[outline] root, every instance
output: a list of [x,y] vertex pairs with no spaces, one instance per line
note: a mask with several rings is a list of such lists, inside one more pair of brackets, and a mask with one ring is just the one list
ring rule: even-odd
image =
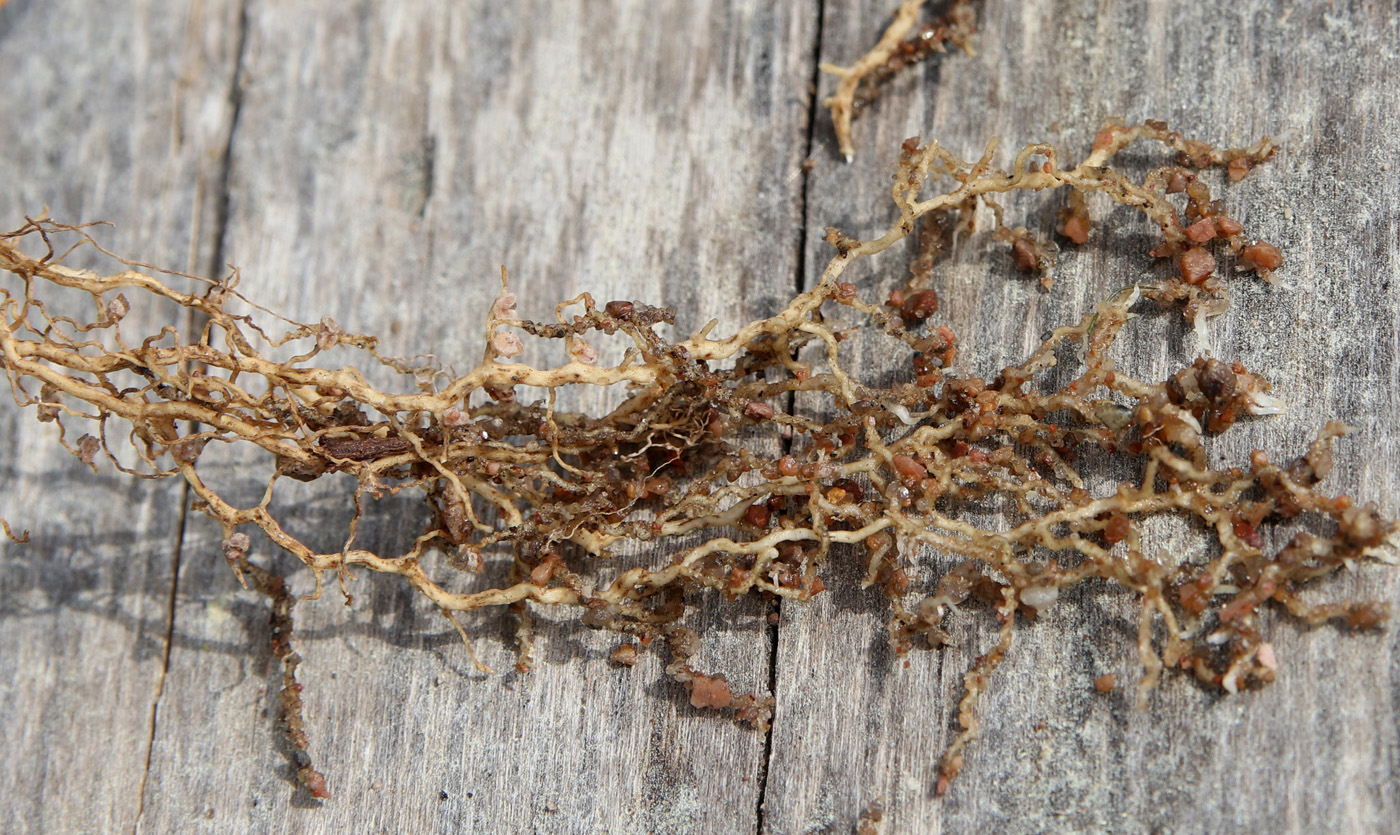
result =
[[819,68],[823,72],[836,76],[838,83],[836,92],[822,102],[832,117],[840,151],[848,164],[854,159],[854,144],[851,133],[851,123],[857,112],[878,97],[880,86],[902,70],[924,60],[933,53],[945,51],[943,44],[950,41],[972,55],[970,39],[975,32],[975,15],[970,0],[955,0],[947,14],[916,28],[921,9],[927,0],[905,0],[895,12],[894,18],[874,48],[848,68],[824,62]]

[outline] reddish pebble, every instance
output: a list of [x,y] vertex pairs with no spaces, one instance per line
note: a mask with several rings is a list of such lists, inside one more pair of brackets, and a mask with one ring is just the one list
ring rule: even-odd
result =
[[323,775],[315,771],[310,771],[310,773],[303,776],[302,781],[313,797],[320,799],[328,799],[330,795]]
[[1105,541],[1112,545],[1128,537],[1132,527],[1131,521],[1126,516],[1118,515],[1114,515],[1109,521],[1105,527],[1103,533]]
[[721,708],[730,705],[733,699],[733,694],[726,680],[722,675],[711,677],[697,674],[692,681],[692,686],[690,700],[692,705],[697,708]]
[[610,317],[615,318],[628,318],[634,311],[634,304],[624,301],[611,301],[606,304],[604,309],[606,314]]
[[902,482],[911,487],[927,476],[927,469],[911,456],[901,454],[892,456],[892,466],[899,476]]
[[1240,254],[1240,265],[1248,269],[1253,269],[1259,271],[1271,271],[1279,268],[1283,262],[1282,254],[1278,248],[1266,242],[1261,241],[1245,247]]
[[1091,226],[1090,220],[1086,215],[1074,214],[1065,219],[1062,234],[1076,244],[1084,244],[1088,239]]
[[1040,270],[1040,254],[1036,245],[1031,239],[1022,237],[1015,240],[1012,247],[1013,260],[1016,267],[1023,272],[1031,273]]
[[534,585],[543,587],[548,583],[552,576],[555,564],[552,560],[546,560],[532,569],[530,576],[530,582]]
[[1204,217],[1189,226],[1185,231],[1186,236],[1195,243],[1204,243],[1216,237],[1217,231],[1216,226],[1212,219],[1208,217]]
[[760,528],[766,528],[771,520],[771,513],[768,507],[762,503],[755,503],[748,508],[745,514],[745,518],[748,523]]
[[749,401],[745,406],[743,412],[746,417],[757,421],[768,420],[774,417],[775,413],[775,409],[771,406],[760,401]]
[[1237,373],[1229,366],[1212,358],[1201,364],[1198,373],[1198,386],[1207,399],[1216,405],[1222,405],[1234,395],[1237,387]]
[[1215,223],[1220,235],[1228,237],[1232,237],[1239,234],[1243,231],[1243,226],[1237,221],[1227,216],[1222,215],[1215,219]]
[[907,295],[900,307],[901,316],[907,322],[920,322],[927,318],[937,311],[939,303],[935,290],[927,289]]
[[1189,284],[1198,285],[1204,282],[1216,270],[1216,262],[1210,252],[1200,247],[1192,247],[1181,255],[1178,266],[1181,278]]

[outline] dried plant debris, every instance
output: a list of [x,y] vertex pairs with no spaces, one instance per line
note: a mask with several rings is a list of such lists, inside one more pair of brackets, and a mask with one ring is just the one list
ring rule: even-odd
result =
[[920,13],[927,0],[905,0],[896,11],[892,21],[874,48],[848,68],[824,62],[818,69],[838,79],[836,93],[822,101],[832,117],[840,151],[847,162],[854,160],[854,144],[851,134],[851,124],[855,115],[880,96],[880,87],[904,69],[925,60],[932,54],[946,52],[945,43],[951,43],[972,55],[971,37],[976,31],[976,16],[972,0],[953,0],[945,14],[919,24]]
[[[224,534],[224,556],[241,582],[270,598],[273,655],[283,662],[282,718],[299,777],[315,797],[329,797],[325,778],[312,767],[292,644],[294,598],[282,576],[250,559],[252,528],[313,571],[317,597],[330,570],[344,593],[354,565],[402,577],[440,609],[472,648],[455,612],[507,606],[519,621],[518,670],[532,666],[532,605],[572,607],[585,625],[626,635],[609,659],[625,668],[658,642],[669,650],[668,672],[698,709],[720,709],[765,730],[774,701],[691,666],[703,637],[683,622],[699,591],[805,600],[826,589],[821,573],[831,560],[859,560],[863,580],[890,600],[889,641],[898,654],[949,643],[948,618],[960,605],[988,607],[1000,622],[996,643],[965,675],[958,734],[944,755],[934,789],[946,793],[976,732],[976,703],[1012,644],[1018,625],[1057,603],[1062,590],[1088,581],[1120,586],[1138,596],[1139,705],[1167,670],[1230,692],[1273,682],[1278,664],[1259,613],[1270,600],[1301,621],[1372,629],[1392,614],[1382,602],[1305,603],[1299,592],[1322,577],[1389,554],[1397,527],[1374,507],[1319,492],[1344,424],[1330,422],[1303,454],[1280,466],[1261,450],[1236,467],[1211,468],[1206,441],[1244,416],[1279,413],[1268,382],[1240,364],[1202,356],[1156,384],[1119,369],[1110,351],[1139,311],[1175,308],[1196,325],[1227,306],[1223,264],[1269,280],[1285,261],[1278,247],[1252,237],[1195,172],[1219,166],[1236,182],[1275,153],[1268,138],[1246,148],[1218,149],[1154,123],[1109,122],[1098,132],[1088,157],[1067,169],[1048,143],[1020,148],[1009,171],[995,167],[996,139],[972,162],[916,137],[903,143],[891,195],[899,216],[881,236],[863,240],[828,227],[833,256],[815,287],[727,337],[667,338],[677,312],[623,299],[599,305],[588,293],[555,306],[553,322],[524,319],[505,281],[484,322],[482,362],[460,377],[382,355],[375,337],[348,332],[329,319],[306,325],[277,316],[239,294],[237,273],[216,281],[159,270],[103,251],[85,228],[37,218],[0,237],[1,360],[17,402],[58,428],[58,441],[88,466],[104,461],[138,478],[183,477]],[[987,380],[956,371],[960,338],[940,320],[937,263],[985,205],[1013,267],[1051,284],[1058,244],[1006,223],[1001,194],[1064,190],[1056,233],[1070,246],[1093,237],[1092,195],[1141,211],[1162,233],[1148,256],[1171,261],[1165,279],[1122,288],[1080,321],[1057,327],[1026,359]],[[970,0],[955,0],[943,16],[919,25],[923,0],[908,0],[873,50],[850,67],[822,66],[840,80],[829,107],[843,154],[852,157],[851,119],[894,74],[952,42],[967,51],[976,23]],[[284,528],[273,505],[280,482],[316,480],[337,473],[354,477],[353,514],[340,551],[320,552]],[[203,478],[198,464],[211,442],[261,449],[271,474],[260,502],[240,507]],[[431,521],[389,553],[356,546],[366,501],[414,489],[423,494]],[[905,283],[878,301],[841,277],[849,265],[912,236],[917,246]],[[1204,544],[1199,560],[1149,552],[1142,524],[1162,515],[1191,519]],[[885,336],[910,373],[849,367],[841,345],[859,327]],[[198,328],[133,337],[122,329],[135,300],[193,313]],[[597,415],[555,409],[559,390],[587,386],[622,389],[622,405]],[[354,367],[318,368],[316,357],[337,347],[357,351],[405,384],[380,390]],[[1112,166],[1122,150],[1141,141],[1167,148],[1169,161],[1136,180]],[[567,363],[539,368],[520,362],[528,339],[562,341]],[[64,265],[74,248],[92,246],[126,267],[105,275]],[[51,313],[47,300],[65,292],[87,297],[92,313],[78,318]],[[617,364],[602,364],[596,341],[620,336],[630,346]],[[1310,522],[1278,550],[1265,548],[1270,526]],[[644,567],[618,568],[606,558],[630,545],[647,553]],[[813,415],[782,409],[796,390],[819,398]],[[108,438],[115,422],[141,462],[125,462]],[[453,572],[480,575],[475,593],[450,591]],[[791,450],[775,461],[757,449],[780,434]],[[966,510],[1005,507],[998,524],[978,524]],[[909,569],[950,564],[954,567],[923,585]],[[874,802],[859,826],[876,832],[885,809]],[[1077,348],[1078,372],[1065,383],[1064,348]],[[1104,489],[1104,467],[1138,476]],[[1100,694],[1117,687],[1109,673],[1093,682]],[[69,440],[75,420],[94,430]],[[936,181],[950,189],[921,196]]]
[[[997,141],[969,162],[936,143],[905,142],[891,193],[899,215],[882,235],[865,240],[828,228],[834,254],[815,287],[723,339],[703,331],[677,342],[664,335],[676,312],[625,299],[600,304],[586,294],[557,306],[553,322],[525,319],[505,288],[486,316],[483,362],[451,380],[381,355],[374,338],[322,322],[286,323],[242,297],[235,275],[181,292],[170,277],[132,263],[108,275],[67,267],[61,246],[96,246],[87,230],[39,218],[0,238],[2,363],[17,402],[57,428],[59,441],[86,464],[109,463],[141,477],[182,476],[224,533],[226,558],[240,579],[272,600],[274,654],[285,662],[285,721],[303,780],[320,797],[326,783],[310,765],[290,644],[293,602],[282,579],[249,559],[252,528],[314,571],[318,592],[328,570],[344,583],[354,566],[402,577],[446,614],[502,606],[520,615],[518,667],[531,665],[530,607],[570,607],[589,625],[628,636],[612,659],[623,666],[657,642],[670,650],[669,672],[697,707],[726,710],[759,729],[768,726],[773,700],[691,667],[701,636],[682,623],[699,591],[805,600],[824,590],[823,570],[831,560],[861,560],[864,580],[890,600],[889,638],[898,653],[945,644],[956,607],[981,604],[1001,620],[997,642],[966,675],[959,734],[944,756],[936,790],[946,791],[976,730],[975,703],[1012,644],[1016,624],[1053,605],[1064,589],[1089,581],[1121,586],[1139,596],[1140,703],[1167,670],[1231,692],[1272,682],[1277,666],[1259,611],[1270,601],[1305,622],[1374,628],[1390,611],[1375,602],[1306,603],[1299,592],[1319,579],[1376,557],[1396,529],[1374,506],[1320,492],[1342,424],[1330,423],[1301,455],[1278,462],[1261,450],[1236,466],[1213,468],[1206,455],[1208,438],[1245,416],[1278,412],[1266,381],[1239,363],[1200,357],[1157,383],[1137,379],[1109,354],[1137,311],[1175,307],[1191,321],[1222,308],[1229,265],[1266,275],[1284,263],[1276,248],[1249,235],[1194,173],[1205,165],[1247,170],[1274,151],[1267,139],[1247,149],[1217,150],[1152,123],[1101,130],[1087,159],[1069,168],[1050,144],[1027,145],[1007,171],[993,165]],[[1061,232],[1076,245],[1091,236],[1086,199],[1096,195],[1144,213],[1162,232],[1150,256],[1173,261],[1163,280],[1122,288],[1082,320],[1057,327],[1029,357],[986,380],[955,371],[960,339],[939,317],[936,265],[951,227],[970,228],[978,204],[990,204],[1017,266],[1040,269],[1039,244],[1002,223],[1001,194],[1054,189],[1068,193]],[[354,519],[339,551],[319,552],[289,532],[273,510],[279,484],[333,474],[355,478]],[[418,490],[432,512],[427,527],[391,553],[362,549],[356,536],[364,498]],[[261,502],[241,507],[206,483],[199,461],[211,443],[260,449],[272,472]],[[841,278],[848,266],[918,234],[907,285],[880,299]],[[1145,547],[1141,524],[1163,514],[1195,520],[1209,558],[1183,562]],[[843,341],[857,325],[879,332],[909,367],[908,381],[877,384],[891,369],[857,369],[843,358]],[[199,314],[195,332],[131,335],[123,325],[133,305],[154,299]],[[622,405],[600,415],[555,410],[557,390],[588,386],[625,388]],[[339,345],[402,376],[402,389],[380,391],[352,367],[317,367],[317,356]],[[1112,167],[1118,152],[1139,141],[1164,146],[1171,161],[1136,180]],[[561,340],[569,361],[542,368],[516,362],[526,340]],[[509,578],[480,592],[454,593],[429,568]],[[1138,477],[1105,490],[1081,462],[1128,463]],[[53,314],[44,300],[71,291],[89,298],[91,314],[81,319]],[[1314,523],[1280,549],[1265,548],[1269,527],[1302,517]],[[963,512],[993,500],[1008,508],[1002,525],[981,527]],[[618,363],[599,362],[598,335],[621,335],[630,346]],[[620,570],[603,557],[640,542],[647,565]],[[819,397],[818,416],[785,412],[786,395],[797,390]],[[912,564],[958,561],[927,587],[911,580]],[[108,441],[119,424],[143,462],[122,462]],[[756,451],[755,442],[782,433],[792,449],[777,460]],[[1065,347],[1078,348],[1079,368],[1061,385],[1065,372]],[[74,442],[72,425],[92,427]],[[526,386],[546,395],[527,402]]]

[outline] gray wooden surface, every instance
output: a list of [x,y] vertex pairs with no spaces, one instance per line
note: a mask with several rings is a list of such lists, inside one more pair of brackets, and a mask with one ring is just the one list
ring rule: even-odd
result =
[[[528,316],[580,291],[677,306],[682,332],[717,316],[725,328],[773,310],[826,261],[823,225],[869,234],[888,219],[888,164],[903,137],[921,133],[973,157],[988,136],[1058,142],[1077,156],[1104,117],[1159,118],[1211,142],[1243,143],[1265,133],[1286,137],[1277,160],[1225,193],[1233,213],[1289,254],[1282,287],[1238,282],[1234,307],[1199,340],[1170,315],[1140,321],[1119,362],[1149,377],[1207,350],[1267,373],[1291,407],[1286,416],[1243,424],[1215,443],[1216,460],[1240,461],[1256,446],[1289,455],[1330,417],[1355,424],[1333,485],[1400,514],[1400,210],[1400,14],[1393,3],[985,2],[976,58],[954,53],[905,76],[856,125],[858,160],[844,166],[810,88],[817,60],[847,63],[876,40],[893,2],[283,3],[10,1],[0,11],[0,227],[48,206],[57,219],[115,221],[101,239],[127,256],[208,273],[240,265],[246,292],[274,309],[382,335],[391,353],[433,352],[463,368],[479,353],[480,316],[506,263]],[[218,555],[218,529],[185,509],[181,485],[93,475],[53,444],[51,430],[11,407],[0,410],[5,450],[0,511],[33,539],[0,549],[0,813],[2,832],[849,832],[868,801],[885,801],[888,831],[1369,832],[1400,830],[1400,645],[1395,627],[1364,635],[1296,627],[1274,614],[1281,675],[1275,687],[1225,699],[1169,678],[1143,713],[1132,709],[1135,622],[1130,599],[1101,587],[1078,590],[1022,635],[981,706],[984,731],[952,792],[939,801],[931,789],[967,664],[991,642],[991,619],[971,612],[958,621],[954,646],[900,663],[885,650],[883,600],[854,590],[855,570],[833,565],[826,593],[808,605],[785,605],[773,631],[759,602],[706,601],[704,667],[779,700],[771,737],[692,708],[652,655],[627,672],[605,660],[615,641],[562,618],[545,625],[537,670],[480,677],[445,624],[391,578],[362,577],[349,610],[334,595],[299,609],[311,746],[335,797],[319,805],[297,786],[272,722],[278,672],[267,664],[264,603],[239,589]],[[1107,292],[1149,273],[1146,224],[1094,204],[1108,231],[1081,252],[1063,254],[1054,290],[1012,276],[1005,252],[980,239],[964,244],[940,273],[941,313],[966,341],[965,368],[991,373]],[[347,485],[327,482],[279,498],[312,538],[345,523]],[[367,541],[388,542],[421,523],[421,511],[407,500],[374,508]],[[486,663],[510,669],[510,626],[493,615],[468,621]],[[1324,591],[1398,599],[1400,576],[1372,567]],[[230,454],[208,471],[234,494],[259,489],[253,462]],[[852,273],[865,287],[893,287],[905,262],[889,254]],[[1049,230],[1053,203],[1030,198],[1011,205],[1032,229]],[[1189,547],[1189,531],[1161,530],[1163,547]],[[1104,671],[1122,683],[1106,698],[1091,691]],[[867,347],[868,373],[884,359]]]

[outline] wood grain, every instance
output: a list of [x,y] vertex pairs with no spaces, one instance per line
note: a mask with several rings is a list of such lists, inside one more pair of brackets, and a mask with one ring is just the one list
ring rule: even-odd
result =
[[[184,487],[175,481],[136,481],[105,467],[97,476],[62,450],[53,427],[12,406],[0,412],[4,482],[0,514],[32,533],[28,545],[0,544],[0,792],[0,832],[132,832],[140,810],[155,707],[161,693],[167,651],[173,574],[183,518]],[[102,238],[121,253],[191,271],[210,269],[221,157],[228,135],[227,89],[232,77],[233,55],[219,7],[168,8],[151,3],[16,3],[0,9],[0,60],[6,79],[0,101],[0,226],[10,230],[47,207],[55,219],[110,220],[118,225]],[[162,325],[137,309],[128,321],[147,332]],[[57,302],[56,311],[74,311],[68,298]]]
[[[848,62],[877,40],[893,2],[427,3],[46,3],[18,0],[1,8],[0,227],[49,205],[55,218],[116,221],[103,243],[143,260],[210,273],[238,264],[245,292],[275,310],[381,335],[388,353],[427,353],[466,368],[480,352],[480,321],[505,263],[528,316],[580,292],[677,306],[682,333],[718,316],[720,331],[775,309],[825,262],[824,225],[867,234],[889,219],[889,161],[906,135],[933,136],[966,157],[1000,134],[1004,149],[1048,138],[1076,157],[1107,115],[1158,119],[1217,144],[1284,134],[1280,157],[1223,194],[1235,214],[1290,256],[1282,288],[1240,280],[1231,312],[1211,323],[1205,345],[1173,316],[1145,317],[1119,363],[1152,378],[1201,353],[1241,360],[1274,380],[1290,414],[1238,426],[1214,445],[1213,460],[1240,461],[1255,446],[1290,455],[1332,417],[1359,428],[1341,447],[1334,487],[1399,513],[1400,193],[1392,167],[1400,164],[1400,34],[1393,5],[1363,2],[1158,4],[1147,0],[984,3],[976,58],[954,52],[900,78],[856,124],[857,162],[841,164],[825,113],[811,126],[812,172],[804,176],[816,61]],[[783,608],[775,643],[761,603],[708,600],[696,617],[707,633],[702,666],[779,699],[771,739],[692,708],[652,654],[628,672],[605,660],[616,640],[546,616],[534,672],[477,675],[452,629],[391,578],[360,577],[348,609],[336,591],[298,608],[312,749],[336,796],[318,805],[296,783],[272,721],[279,674],[267,664],[265,604],[239,588],[218,556],[219,532],[196,512],[185,519],[180,485],[95,477],[52,444],[52,431],[13,408],[3,411],[7,483],[0,511],[34,538],[0,553],[0,825],[4,832],[849,832],[868,801],[886,802],[886,831],[1396,832],[1400,762],[1400,640],[1394,627],[1369,635],[1298,628],[1273,615],[1281,681],[1266,690],[1225,699],[1168,679],[1145,712],[1134,711],[1133,601],[1105,588],[1081,588],[1022,634],[982,705],[983,733],[947,798],[931,795],[967,664],[990,643],[992,619],[972,609],[958,616],[953,647],[901,661],[885,649],[883,599],[859,592],[850,565],[832,565],[827,596]],[[964,340],[964,367],[989,376],[1111,290],[1149,274],[1150,229],[1133,216],[1093,204],[1101,234],[1081,251],[1062,253],[1053,290],[1014,277],[1005,251],[974,237],[938,273],[943,315]],[[348,518],[349,484],[325,482],[278,496],[303,533],[330,549]],[[364,543],[391,548],[420,527],[422,510],[409,498],[377,502],[363,526]],[[514,663],[510,625],[491,615],[467,622],[483,660],[504,672]],[[261,490],[252,460],[231,452],[201,461],[209,476],[246,500]],[[1324,591],[1397,599],[1400,577],[1374,568]],[[893,252],[848,274],[872,292],[895,285],[907,260]],[[1056,202],[1050,197],[1015,200],[1010,214],[1048,235]],[[874,344],[857,343],[859,374],[889,373],[887,356]],[[1191,530],[1160,530],[1163,548],[1187,549]],[[1097,697],[1092,680],[1113,671],[1119,690]],[[947,559],[923,554],[926,581]]]

